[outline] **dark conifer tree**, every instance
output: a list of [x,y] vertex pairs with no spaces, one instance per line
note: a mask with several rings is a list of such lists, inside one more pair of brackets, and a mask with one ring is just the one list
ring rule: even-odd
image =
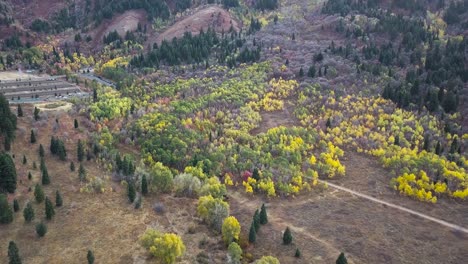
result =
[[253,218],[254,228],[255,226],[255,231],[258,232],[260,228],[260,219],[259,210],[257,209],[254,214]]
[[71,161],[70,164],[70,171],[74,172],[75,170],[75,166],[73,161]]
[[59,191],[57,189],[56,194],[56,207],[61,207],[63,204],[63,200],[61,195]]
[[252,222],[249,233],[249,242],[251,243],[255,243],[256,239],[256,233],[255,226],[254,222]]
[[148,185],[146,175],[143,175],[141,185],[141,189],[142,195],[148,195]]
[[20,264],[22,263],[21,259],[19,255],[19,251],[17,246],[14,241],[10,241],[9,244],[8,248],[8,252],[9,264]]
[[33,130],[31,130],[30,137],[30,141],[32,144],[36,143],[36,138],[35,134]]
[[13,212],[8,202],[6,194],[0,193],[0,224],[7,224],[12,222],[13,220]]
[[74,119],[74,127],[76,130],[79,126],[78,120],[76,119]]
[[336,264],[346,264],[348,263],[346,258],[343,252],[341,252],[337,260],[336,259]]
[[32,176],[31,172],[28,172],[28,180],[32,180]]
[[136,191],[133,183],[129,181],[127,189],[128,193],[126,194],[128,194],[128,198],[131,204],[132,203],[133,203],[135,199],[136,195]]
[[21,105],[18,105],[17,112],[17,116],[19,117],[23,117],[23,111]]
[[95,259],[94,256],[93,252],[90,250],[88,250],[87,256],[88,264],[94,264]]
[[23,155],[23,165],[27,164],[27,159],[25,155]]
[[39,149],[39,155],[40,157],[44,157],[45,156],[45,152],[42,144],[40,144]]
[[41,181],[43,185],[47,185],[50,184],[50,178],[49,176],[47,166],[46,168],[45,164],[41,172]]
[[299,77],[303,77],[304,75],[304,71],[302,67],[301,67],[299,71]]
[[290,230],[289,227],[287,227],[283,235],[283,243],[286,245],[288,245],[292,243],[293,238]]
[[36,184],[34,192],[34,195],[37,203],[42,203],[40,202],[44,201],[45,197],[44,192],[41,185],[37,184]]
[[36,232],[39,237],[43,237],[47,232],[47,227],[45,223],[41,222],[37,224],[36,225]]
[[23,215],[26,222],[28,223],[32,221],[34,219],[35,215],[34,210],[30,202],[28,202],[25,207],[23,211]]
[[85,155],[84,151],[84,147],[82,142],[79,138],[77,148],[77,157],[79,162],[82,162],[84,159],[84,155]]
[[301,257],[301,253],[299,249],[300,248],[297,248],[295,253],[295,257],[298,258],[300,258]]
[[261,210],[260,213],[260,224],[262,224],[263,225],[268,223],[268,219],[266,209],[265,204],[262,204]]
[[55,214],[55,212],[54,207],[52,203],[48,197],[46,197],[45,200],[45,212],[46,218],[47,220],[51,220]]
[[313,78],[315,77],[316,71],[315,66],[310,66],[307,74],[308,77]]
[[82,163],[80,163],[80,166],[78,171],[79,175],[80,182],[81,180],[82,182],[86,180],[86,171]]
[[17,182],[17,177],[15,165],[10,155],[6,153],[0,153],[0,192],[7,192],[12,193],[16,190]]
[[13,204],[13,208],[14,212],[18,212],[20,209],[19,203],[17,199],[14,199]]
[[40,108],[39,110],[36,106],[34,109],[34,113],[33,113],[35,121],[38,121],[40,117],[39,115],[40,111]]

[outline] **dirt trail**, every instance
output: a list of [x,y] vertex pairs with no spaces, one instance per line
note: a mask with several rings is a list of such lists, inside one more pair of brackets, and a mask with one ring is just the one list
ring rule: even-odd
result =
[[381,200],[359,192],[328,182],[323,180],[319,180],[320,182],[325,183],[334,188],[355,195],[373,202],[381,204],[398,210],[403,211],[408,213],[442,225],[468,234],[468,229],[448,222],[428,215],[419,212],[394,204]]

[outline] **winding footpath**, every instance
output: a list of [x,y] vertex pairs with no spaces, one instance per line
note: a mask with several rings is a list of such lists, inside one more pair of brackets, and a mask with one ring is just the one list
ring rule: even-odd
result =
[[384,201],[362,193],[340,186],[323,180],[319,180],[319,182],[324,183],[331,187],[354,195],[368,200],[377,203],[405,212],[439,224],[453,229],[468,234],[468,229],[458,225],[450,223],[446,221],[424,214],[404,207]]

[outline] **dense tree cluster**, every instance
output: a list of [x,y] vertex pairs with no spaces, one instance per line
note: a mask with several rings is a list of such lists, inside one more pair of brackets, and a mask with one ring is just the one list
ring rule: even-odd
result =
[[255,8],[262,10],[273,10],[277,8],[278,8],[278,0],[256,0],[255,3]]
[[122,13],[128,10],[133,9],[142,9],[146,11],[148,15],[149,20],[152,20],[154,18],[168,19],[170,15],[170,11],[165,1],[163,0],[119,0],[110,2],[106,0],[98,0],[94,2],[94,7],[90,7],[90,10],[92,10],[93,17],[95,21],[99,24],[103,19],[108,19],[112,18],[114,14],[118,13]]

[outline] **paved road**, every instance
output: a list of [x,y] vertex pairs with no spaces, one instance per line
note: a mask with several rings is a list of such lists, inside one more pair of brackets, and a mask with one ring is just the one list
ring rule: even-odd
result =
[[323,180],[319,180],[319,182],[326,183],[331,187],[357,196],[368,200],[377,203],[382,204],[395,209],[406,212],[408,213],[442,225],[468,234],[468,229],[458,225],[450,223],[446,221],[424,214],[404,207],[384,201],[362,193],[331,183]]
[[106,80],[102,78],[98,77],[91,73],[85,73],[87,74],[79,73],[78,72],[78,76],[84,78],[91,80],[94,80],[103,85],[110,86],[114,88],[116,87],[114,83],[108,80]]

